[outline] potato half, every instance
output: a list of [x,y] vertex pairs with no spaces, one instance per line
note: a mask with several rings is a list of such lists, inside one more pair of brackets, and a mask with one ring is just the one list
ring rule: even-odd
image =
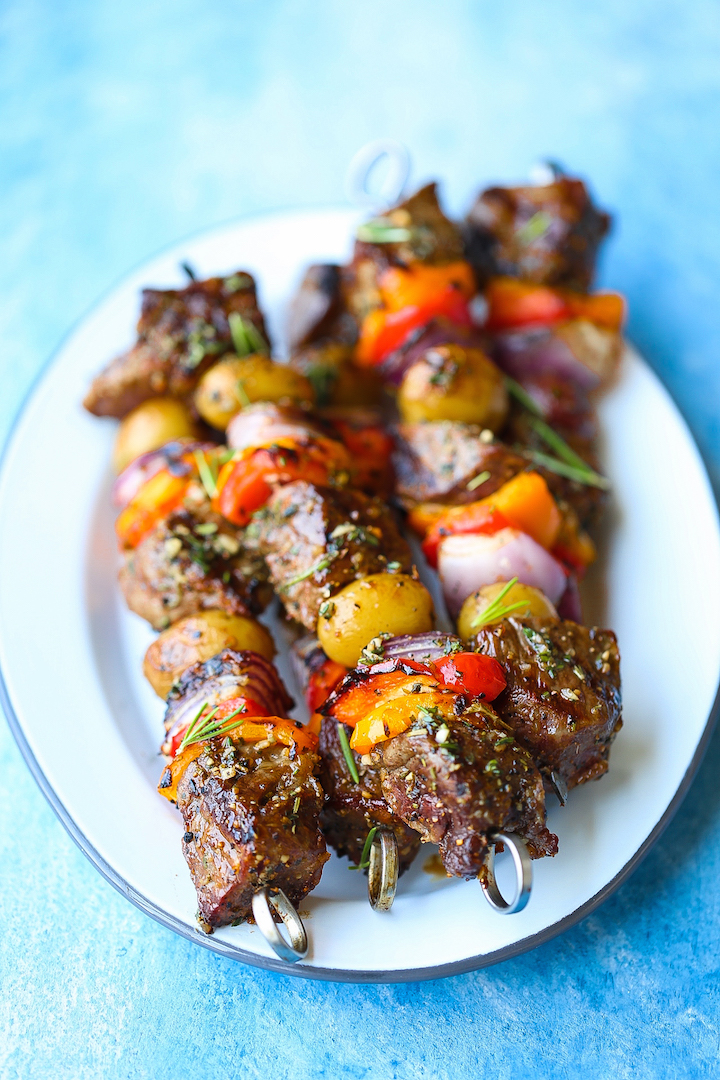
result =
[[226,648],[254,651],[271,661],[275,653],[274,643],[267,629],[251,617],[235,616],[219,610],[211,610],[183,618],[159,635],[147,650],[143,665],[144,674],[160,697],[166,698],[172,686],[189,666],[197,662],[204,662]]
[[113,464],[116,472],[120,473],[134,460],[143,454],[156,449],[178,438],[187,437],[194,438],[198,436],[197,429],[188,409],[184,403],[175,399],[166,397],[158,397],[144,402],[138,406],[123,419],[117,432],[113,454]]
[[392,636],[421,633],[432,629],[434,621],[433,603],[430,594],[420,581],[403,574],[378,573],[351,583],[330,599],[324,607],[325,613],[318,618],[317,635],[324,651],[333,660],[350,668],[356,665],[363,649],[373,638],[382,633],[388,633]]

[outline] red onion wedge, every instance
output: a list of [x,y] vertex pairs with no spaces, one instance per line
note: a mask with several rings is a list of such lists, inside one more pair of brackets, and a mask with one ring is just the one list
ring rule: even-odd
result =
[[305,439],[309,434],[320,433],[310,418],[305,415],[301,409],[276,405],[272,403],[259,403],[247,407],[234,416],[227,428],[227,438],[228,446],[236,450],[242,450],[254,447],[266,446],[281,439]]
[[457,614],[465,599],[482,586],[501,581],[508,581],[515,577],[522,583],[539,588],[554,605],[566,589],[566,575],[560,564],[542,547],[528,535],[516,529],[506,528],[491,536],[476,534],[459,534],[446,537],[440,544],[438,559],[438,569],[445,599],[451,614]]
[[621,334],[598,327],[586,320],[579,319],[563,323],[555,327],[537,327],[499,335],[494,344],[492,356],[503,370],[521,383],[526,379],[549,377],[572,383],[585,392],[590,392],[611,380],[617,368],[622,344]]
[[168,443],[160,448],[141,455],[129,464],[118,476],[113,486],[112,493],[113,504],[121,510],[127,506],[144,484],[162,469],[169,468],[181,475],[191,472],[191,468],[182,461],[182,456],[197,448],[212,449],[215,444],[202,442],[189,438],[181,438]]
[[383,660],[408,659],[420,663],[431,663],[446,655],[460,650],[463,646],[460,638],[453,634],[437,631],[432,631],[417,635],[404,635],[388,639],[383,642]]
[[172,746],[178,747],[178,734],[185,730],[206,702],[211,708],[232,697],[243,696],[255,702],[261,711],[258,715],[285,717],[293,703],[286,691],[274,666],[257,653],[246,650],[241,651],[226,649],[207,661],[197,663],[188,668],[170,692],[164,722],[167,734],[162,749],[167,755]]

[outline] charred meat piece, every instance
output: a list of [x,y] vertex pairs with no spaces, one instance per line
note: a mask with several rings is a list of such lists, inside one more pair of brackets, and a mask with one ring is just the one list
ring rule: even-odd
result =
[[383,382],[375,371],[357,368],[354,363],[354,347],[335,340],[323,340],[302,347],[294,352],[290,359],[290,365],[295,371],[309,379],[315,394],[316,405],[320,408],[328,406],[354,407],[375,406],[382,398]]
[[409,867],[414,859],[420,844],[420,836],[391,811],[383,794],[379,770],[368,755],[353,754],[359,778],[359,784],[353,780],[344,756],[338,733],[338,721],[331,717],[323,717],[319,747],[321,758],[320,780],[325,794],[325,802],[320,820],[321,826],[327,840],[340,856],[346,855],[354,864],[359,864],[368,833],[374,826],[382,826],[394,832],[398,845],[401,874]]
[[277,489],[264,509],[256,513],[248,530],[266,559],[272,585],[280,595],[288,615],[314,631],[322,604],[351,581],[388,570],[406,574],[413,572],[410,551],[389,510],[381,501],[356,491],[315,486],[304,481],[296,481]]
[[315,774],[320,760],[315,753],[269,740],[251,743],[231,734],[202,742],[200,754],[188,764],[177,785],[177,803],[184,821],[183,851],[196,888],[200,915],[211,928],[251,919],[251,899],[257,888],[270,884],[281,888],[295,906],[319,883],[324,862],[329,858],[318,822],[324,795]]
[[601,776],[607,771],[610,746],[622,724],[619,655],[615,634],[611,631],[586,627],[560,619],[542,620],[509,618],[480,630],[477,636],[477,650],[497,658],[505,670],[508,688],[493,702],[500,715],[512,730],[519,744],[528,749],[547,781],[562,795],[564,790]]
[[287,327],[288,344],[291,352],[325,338],[350,346],[357,340],[357,323],[346,307],[343,286],[343,268],[332,264],[316,264],[309,267],[290,305]]
[[263,562],[252,544],[248,543],[243,533],[218,516],[210,513],[197,514],[185,508],[171,513],[133,550],[126,553],[124,566],[119,575],[120,585],[129,608],[149,622],[157,631],[166,628],[170,623],[201,610],[219,609],[238,616],[261,612],[272,597],[266,583],[267,576]]
[[[449,421],[397,425],[395,435],[396,449],[393,460],[397,480],[396,491],[399,501],[407,510],[421,502],[428,501],[457,505],[476,501],[491,494],[514,476],[528,467],[528,460],[493,437],[491,432],[484,433],[478,426]],[[474,478],[485,472],[491,473],[481,485],[468,488]]]
[[480,193],[466,220],[467,255],[481,282],[493,276],[506,275],[537,283],[561,286],[587,291],[593,279],[598,248],[610,226],[610,216],[594,207],[584,182],[560,175],[553,183],[541,186],[524,186],[511,188],[493,187]]
[[524,838],[533,859],[557,853],[557,839],[546,827],[543,781],[529,754],[518,746],[507,728],[487,705],[476,705],[463,715],[428,717],[404,733],[378,745],[371,757],[379,764],[383,792],[391,809],[421,835],[422,840],[438,843],[443,864],[449,874],[470,879],[480,874],[495,831],[514,832]]
[[359,322],[378,302],[378,279],[383,270],[392,265],[406,266],[417,261],[433,264],[449,263],[463,258],[463,241],[459,228],[445,216],[438,202],[436,183],[430,183],[377,220],[390,227],[408,230],[409,238],[399,243],[374,243],[362,240],[356,241],[353,260],[348,272],[348,299],[350,309]]
[[225,353],[234,350],[228,318],[233,312],[251,322],[267,341],[267,336],[263,318],[257,306],[255,283],[252,276],[242,270],[228,276],[192,282],[182,290],[144,289],[136,344],[127,352],[114,359],[93,381],[83,405],[94,415],[122,417],[148,398],[165,395],[184,399],[192,393],[201,375]]
[[260,709],[255,715],[285,717],[293,704],[274,666],[258,653],[227,648],[205,662],[197,662],[186,670],[168,694],[164,724],[167,737],[162,749],[167,756],[174,756],[182,736],[205,704],[211,709],[232,698],[244,697]]

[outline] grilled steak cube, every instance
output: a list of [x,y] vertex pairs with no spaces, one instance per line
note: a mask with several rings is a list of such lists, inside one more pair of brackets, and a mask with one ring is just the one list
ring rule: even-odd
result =
[[383,826],[393,831],[398,842],[400,873],[404,872],[412,863],[420,844],[418,833],[407,825],[391,811],[383,794],[379,768],[370,761],[370,755],[353,754],[360,781],[356,784],[349,771],[338,735],[338,722],[332,717],[323,717],[319,748],[321,759],[320,779],[326,799],[320,819],[321,827],[330,845],[341,855],[347,855],[353,863],[359,864],[366,839],[371,828],[375,826]]
[[124,566],[119,575],[120,585],[129,608],[159,630],[186,616],[202,610],[219,609],[232,614],[243,615],[261,612],[272,596],[266,583],[267,575],[263,561],[241,532],[218,515],[210,513],[196,513],[183,509],[172,513],[141,541],[137,548],[126,553]]
[[476,649],[496,658],[506,671],[507,688],[493,703],[499,714],[512,730],[519,744],[529,750],[549,785],[553,784],[562,796],[565,790],[603,775],[607,771],[610,746],[622,724],[619,655],[615,634],[611,631],[586,627],[561,619],[542,620],[510,618],[479,630]]
[[472,715],[442,716],[434,723],[427,720],[377,746],[372,756],[380,765],[383,792],[392,811],[420,833],[422,840],[438,843],[443,864],[449,875],[475,878],[481,871],[495,831],[513,832],[524,838],[533,859],[557,853],[557,839],[545,826],[545,807],[543,781],[529,754],[517,745],[511,733],[488,706],[475,706]]
[[610,216],[594,207],[584,182],[560,175],[552,184],[509,188],[494,187],[481,192],[468,215],[466,223],[467,256],[474,266],[480,282],[497,275],[507,275],[542,284],[564,286],[587,292],[593,279],[598,248],[610,226]]
[[352,581],[387,570],[390,565],[395,572],[410,573],[412,569],[410,551],[387,507],[379,500],[355,491],[316,486],[304,481],[297,481],[277,489],[264,509],[256,514],[249,530],[265,557],[273,586],[279,593],[288,615],[314,631],[322,602]]
[[318,822],[324,794],[315,775],[320,760],[315,753],[289,748],[277,742],[250,743],[231,735],[208,740],[195,760],[191,761],[177,784],[177,803],[184,821],[183,851],[196,888],[200,915],[212,928],[252,918],[251,903],[254,892],[265,884],[281,887],[295,906],[319,883],[323,865],[329,857]]
[[[395,436],[396,451],[393,460],[397,480],[396,490],[399,500],[407,510],[421,502],[428,501],[456,504],[478,501],[495,491],[515,475],[528,467],[527,459],[492,437],[491,433],[485,435],[480,427],[451,421],[438,421],[425,423],[399,424]],[[476,477],[485,472],[491,475],[477,487],[468,487]]]
[[437,264],[449,263],[463,258],[463,241],[459,228],[445,216],[438,202],[436,183],[430,183],[383,215],[381,220],[389,226],[408,230],[411,238],[399,243],[376,243],[356,241],[353,260],[348,272],[349,288],[349,307],[359,321],[378,303],[378,276],[390,265],[406,266],[415,261]]
[[192,393],[201,375],[224,354],[234,349],[228,318],[234,312],[251,322],[267,341],[264,321],[257,305],[255,282],[249,273],[238,271],[224,278],[218,277],[192,282],[184,289],[176,290],[143,289],[141,314],[137,327],[138,340],[130,350],[114,359],[93,381],[84,402],[85,408],[96,415],[122,417],[148,398],[164,395],[185,398]]
[[357,325],[355,319],[346,309],[343,285],[344,268],[331,264],[317,264],[309,266],[290,305],[287,324],[287,338],[291,353],[301,347],[326,339],[352,346],[357,339]]

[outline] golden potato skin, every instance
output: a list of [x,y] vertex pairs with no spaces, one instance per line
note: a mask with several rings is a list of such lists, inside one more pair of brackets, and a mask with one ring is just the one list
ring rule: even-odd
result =
[[333,660],[350,668],[356,665],[363,649],[373,638],[382,633],[388,633],[392,636],[421,633],[432,629],[434,624],[433,604],[430,594],[421,582],[405,574],[378,573],[353,582],[332,597],[329,603],[327,616],[320,615],[317,626],[317,635],[324,651]]
[[226,648],[255,651],[271,661],[275,653],[274,641],[266,628],[252,618],[231,615],[223,611],[212,610],[183,618],[159,635],[147,650],[143,665],[144,674],[160,697],[166,698],[173,684],[187,668],[196,662],[204,662]]
[[115,470],[119,473],[136,458],[147,452],[158,448],[173,440],[184,437],[198,438],[197,428],[186,405],[179,400],[167,397],[160,397],[146,400],[129,413],[122,421],[117,432],[113,453],[113,463]]
[[[505,595],[502,601],[503,607],[522,601],[526,602],[526,607],[517,609],[511,614],[520,619],[532,617],[543,618],[557,617],[557,611],[541,590],[534,587],[516,582]],[[477,634],[479,627],[473,628],[472,623],[487,607],[503,589],[506,583],[498,582],[484,586],[466,599],[458,616],[457,629],[459,636],[465,640],[470,640]],[[496,622],[501,620],[490,620]]]
[[226,356],[208,370],[202,377],[195,392],[194,404],[201,417],[213,427],[223,431],[235,414],[244,406],[253,402],[287,402],[313,404],[315,395],[310,381],[306,377],[285,364],[278,364],[262,354],[251,354],[244,357]]
[[398,407],[403,420],[408,423],[443,420],[479,424],[493,431],[500,430],[507,417],[509,402],[502,374],[496,366],[480,349],[449,344],[431,348],[407,370],[398,393]]

